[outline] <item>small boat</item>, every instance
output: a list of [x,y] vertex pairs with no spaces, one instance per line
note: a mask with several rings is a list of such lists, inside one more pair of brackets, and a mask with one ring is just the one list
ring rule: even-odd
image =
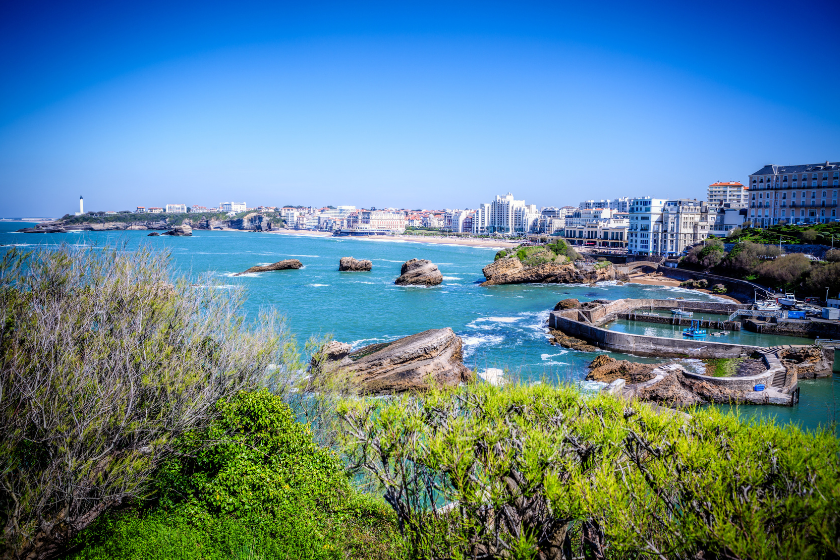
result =
[[683,330],[683,336],[694,338],[701,338],[705,337],[707,333],[705,329],[700,328],[700,320],[692,320],[691,325],[689,328]]
[[786,293],[784,297],[777,300],[779,304],[784,306],[793,307],[798,303],[793,293]]
[[693,316],[693,312],[680,309],[672,309],[672,314],[676,316],[685,317],[691,317]]
[[781,306],[774,301],[770,300],[765,301],[756,302],[755,306],[756,310],[763,311],[777,311],[781,310]]

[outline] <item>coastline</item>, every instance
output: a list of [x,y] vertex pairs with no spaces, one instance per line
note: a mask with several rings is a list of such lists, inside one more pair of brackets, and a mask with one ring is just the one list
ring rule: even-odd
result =
[[[424,236],[395,235],[393,236],[348,236],[341,239],[353,239],[383,242],[407,242],[456,245],[484,248],[502,249],[515,247],[520,244],[516,242],[493,239],[459,238]],[[307,230],[278,229],[263,233],[298,236],[321,237],[333,237],[333,233]]]
[[[633,284],[647,285],[667,287],[679,287],[681,282],[667,277],[657,277],[655,278],[644,275],[638,276],[631,276],[627,282]],[[692,288],[692,290],[710,295],[737,303],[741,303],[740,300],[725,294],[717,294],[707,289]]]

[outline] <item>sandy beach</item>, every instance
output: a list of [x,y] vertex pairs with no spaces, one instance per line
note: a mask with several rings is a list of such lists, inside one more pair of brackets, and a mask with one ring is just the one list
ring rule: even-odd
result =
[[[458,245],[474,247],[491,248],[495,248],[499,249],[517,247],[520,243],[518,242],[506,241],[498,239],[485,239],[450,237],[443,237],[403,235],[395,235],[393,236],[356,236],[350,238],[384,242],[397,242],[395,241],[439,244]],[[325,232],[306,230],[280,229],[267,232],[268,233],[285,235],[319,237],[332,237],[331,232]]]

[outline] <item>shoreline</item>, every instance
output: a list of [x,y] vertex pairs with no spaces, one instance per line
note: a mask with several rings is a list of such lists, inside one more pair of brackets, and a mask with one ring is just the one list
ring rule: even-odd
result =
[[[468,238],[456,238],[425,236],[395,235],[393,236],[344,236],[339,239],[352,239],[382,242],[406,242],[457,245],[482,248],[503,249],[516,247],[521,243],[501,240]],[[334,237],[332,233],[308,230],[279,229],[262,233],[297,236],[322,237]]]
[[[665,277],[652,278],[645,276],[641,276],[635,277],[631,276],[627,282],[628,283],[643,285],[650,285],[666,287],[680,287],[680,281]],[[692,291],[700,292],[737,303],[741,303],[741,301],[731,296],[724,294],[718,294],[706,289],[691,288]]]

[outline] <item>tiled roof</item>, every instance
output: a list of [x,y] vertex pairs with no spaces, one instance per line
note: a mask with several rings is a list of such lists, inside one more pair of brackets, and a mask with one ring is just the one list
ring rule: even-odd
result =
[[732,182],[716,182],[710,185],[711,186],[745,186],[741,183],[736,181]]
[[840,169],[840,162],[824,162],[822,163],[786,166],[766,165],[752,175],[765,175],[793,173],[829,171]]

